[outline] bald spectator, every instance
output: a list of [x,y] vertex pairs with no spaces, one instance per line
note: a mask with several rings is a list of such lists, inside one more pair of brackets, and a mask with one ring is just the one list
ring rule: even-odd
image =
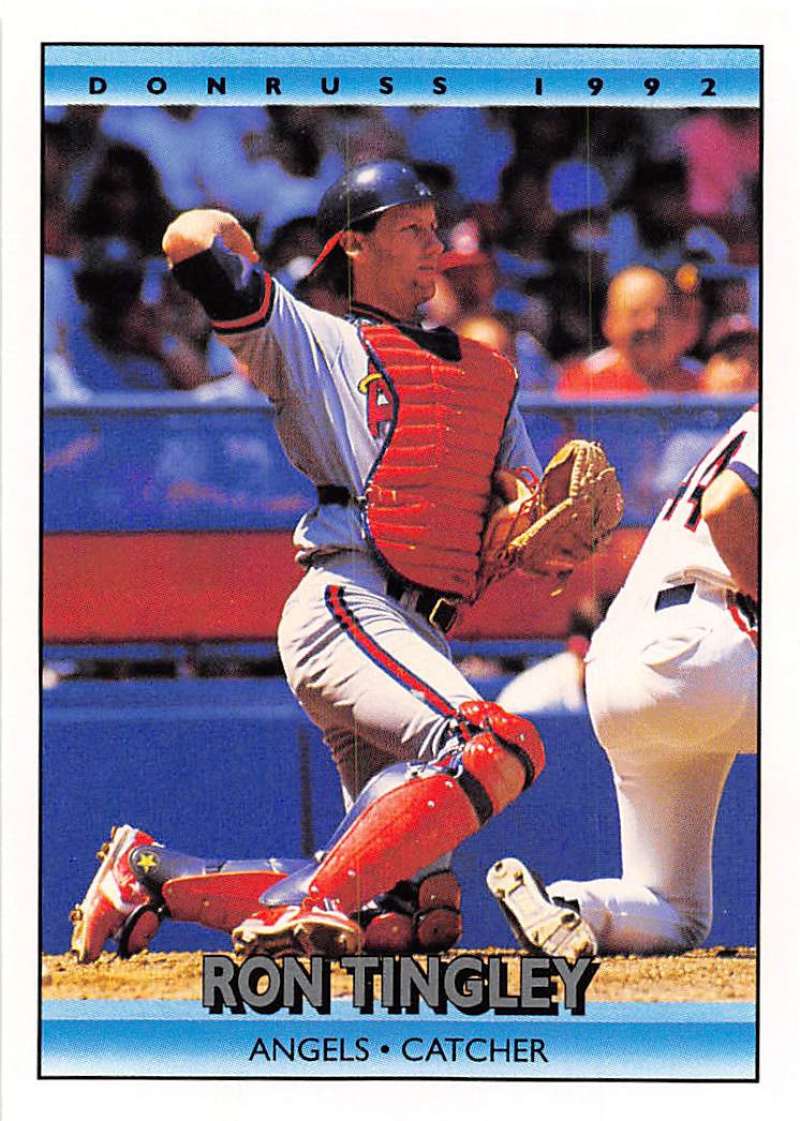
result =
[[601,395],[642,395],[656,391],[679,392],[697,391],[697,375],[675,352],[675,333],[672,327],[676,314],[676,293],[666,278],[653,269],[636,266],[621,271],[609,284],[602,329],[609,346],[567,366],[557,386],[558,394],[576,396]]

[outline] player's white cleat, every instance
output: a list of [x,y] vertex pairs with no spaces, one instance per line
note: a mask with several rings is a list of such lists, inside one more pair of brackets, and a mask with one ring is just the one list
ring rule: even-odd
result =
[[494,864],[487,874],[487,886],[498,902],[522,947],[551,957],[563,957],[573,964],[580,957],[593,957],[598,951],[596,939],[590,927],[573,908],[561,905],[550,899],[539,876],[529,870],[516,858],[506,857]]
[[[103,844],[97,854],[101,864],[82,902],[74,907],[70,916],[73,925],[71,949],[80,963],[91,963],[99,957],[107,940],[119,936],[127,919],[138,909],[149,903],[151,898],[148,892],[135,876],[130,864],[130,856],[135,847],[155,844],[151,836],[128,825],[112,828],[111,839]],[[127,948],[129,953],[143,950],[159,925],[156,919],[152,924],[143,924],[134,941]]]
[[232,933],[234,952],[248,956],[262,953],[272,957],[317,955],[334,959],[359,952],[363,944],[363,932],[359,924],[340,911],[332,910],[305,901],[299,905],[284,904],[263,908],[242,922]]

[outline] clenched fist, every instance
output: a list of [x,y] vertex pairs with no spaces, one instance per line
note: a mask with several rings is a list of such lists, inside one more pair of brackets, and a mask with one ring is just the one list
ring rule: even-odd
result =
[[232,214],[217,209],[197,209],[184,212],[169,225],[162,240],[162,248],[171,266],[208,249],[216,237],[220,237],[229,249],[254,263],[260,260],[251,237]]

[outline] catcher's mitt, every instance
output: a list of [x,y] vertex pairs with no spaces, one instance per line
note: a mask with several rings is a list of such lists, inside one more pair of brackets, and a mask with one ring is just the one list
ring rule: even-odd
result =
[[600,542],[619,524],[623,510],[623,499],[616,473],[599,444],[577,439],[568,442],[550,460],[537,487],[529,488],[513,472],[501,470],[496,473],[494,482],[500,501],[489,519],[483,539],[480,590],[516,566],[535,576],[565,576],[592,553]]

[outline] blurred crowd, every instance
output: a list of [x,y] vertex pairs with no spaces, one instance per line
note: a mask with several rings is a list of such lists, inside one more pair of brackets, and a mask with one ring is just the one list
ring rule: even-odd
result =
[[176,212],[209,205],[234,212],[252,233],[265,264],[280,281],[313,306],[343,313],[341,298],[305,275],[320,246],[313,218],[322,193],[346,167],[368,159],[399,158],[412,163],[437,193],[446,255],[436,296],[425,309],[425,320],[486,342],[510,357],[519,370],[522,389],[576,396],[639,395],[658,390],[727,394],[758,388],[759,116],[750,110],[537,109],[258,107],[83,107],[47,108],[44,130],[45,391],[52,399],[85,400],[102,393],[180,388],[204,397],[247,399],[251,391],[225,348],[212,336],[202,310],[172,282],[160,252],[161,234]]

